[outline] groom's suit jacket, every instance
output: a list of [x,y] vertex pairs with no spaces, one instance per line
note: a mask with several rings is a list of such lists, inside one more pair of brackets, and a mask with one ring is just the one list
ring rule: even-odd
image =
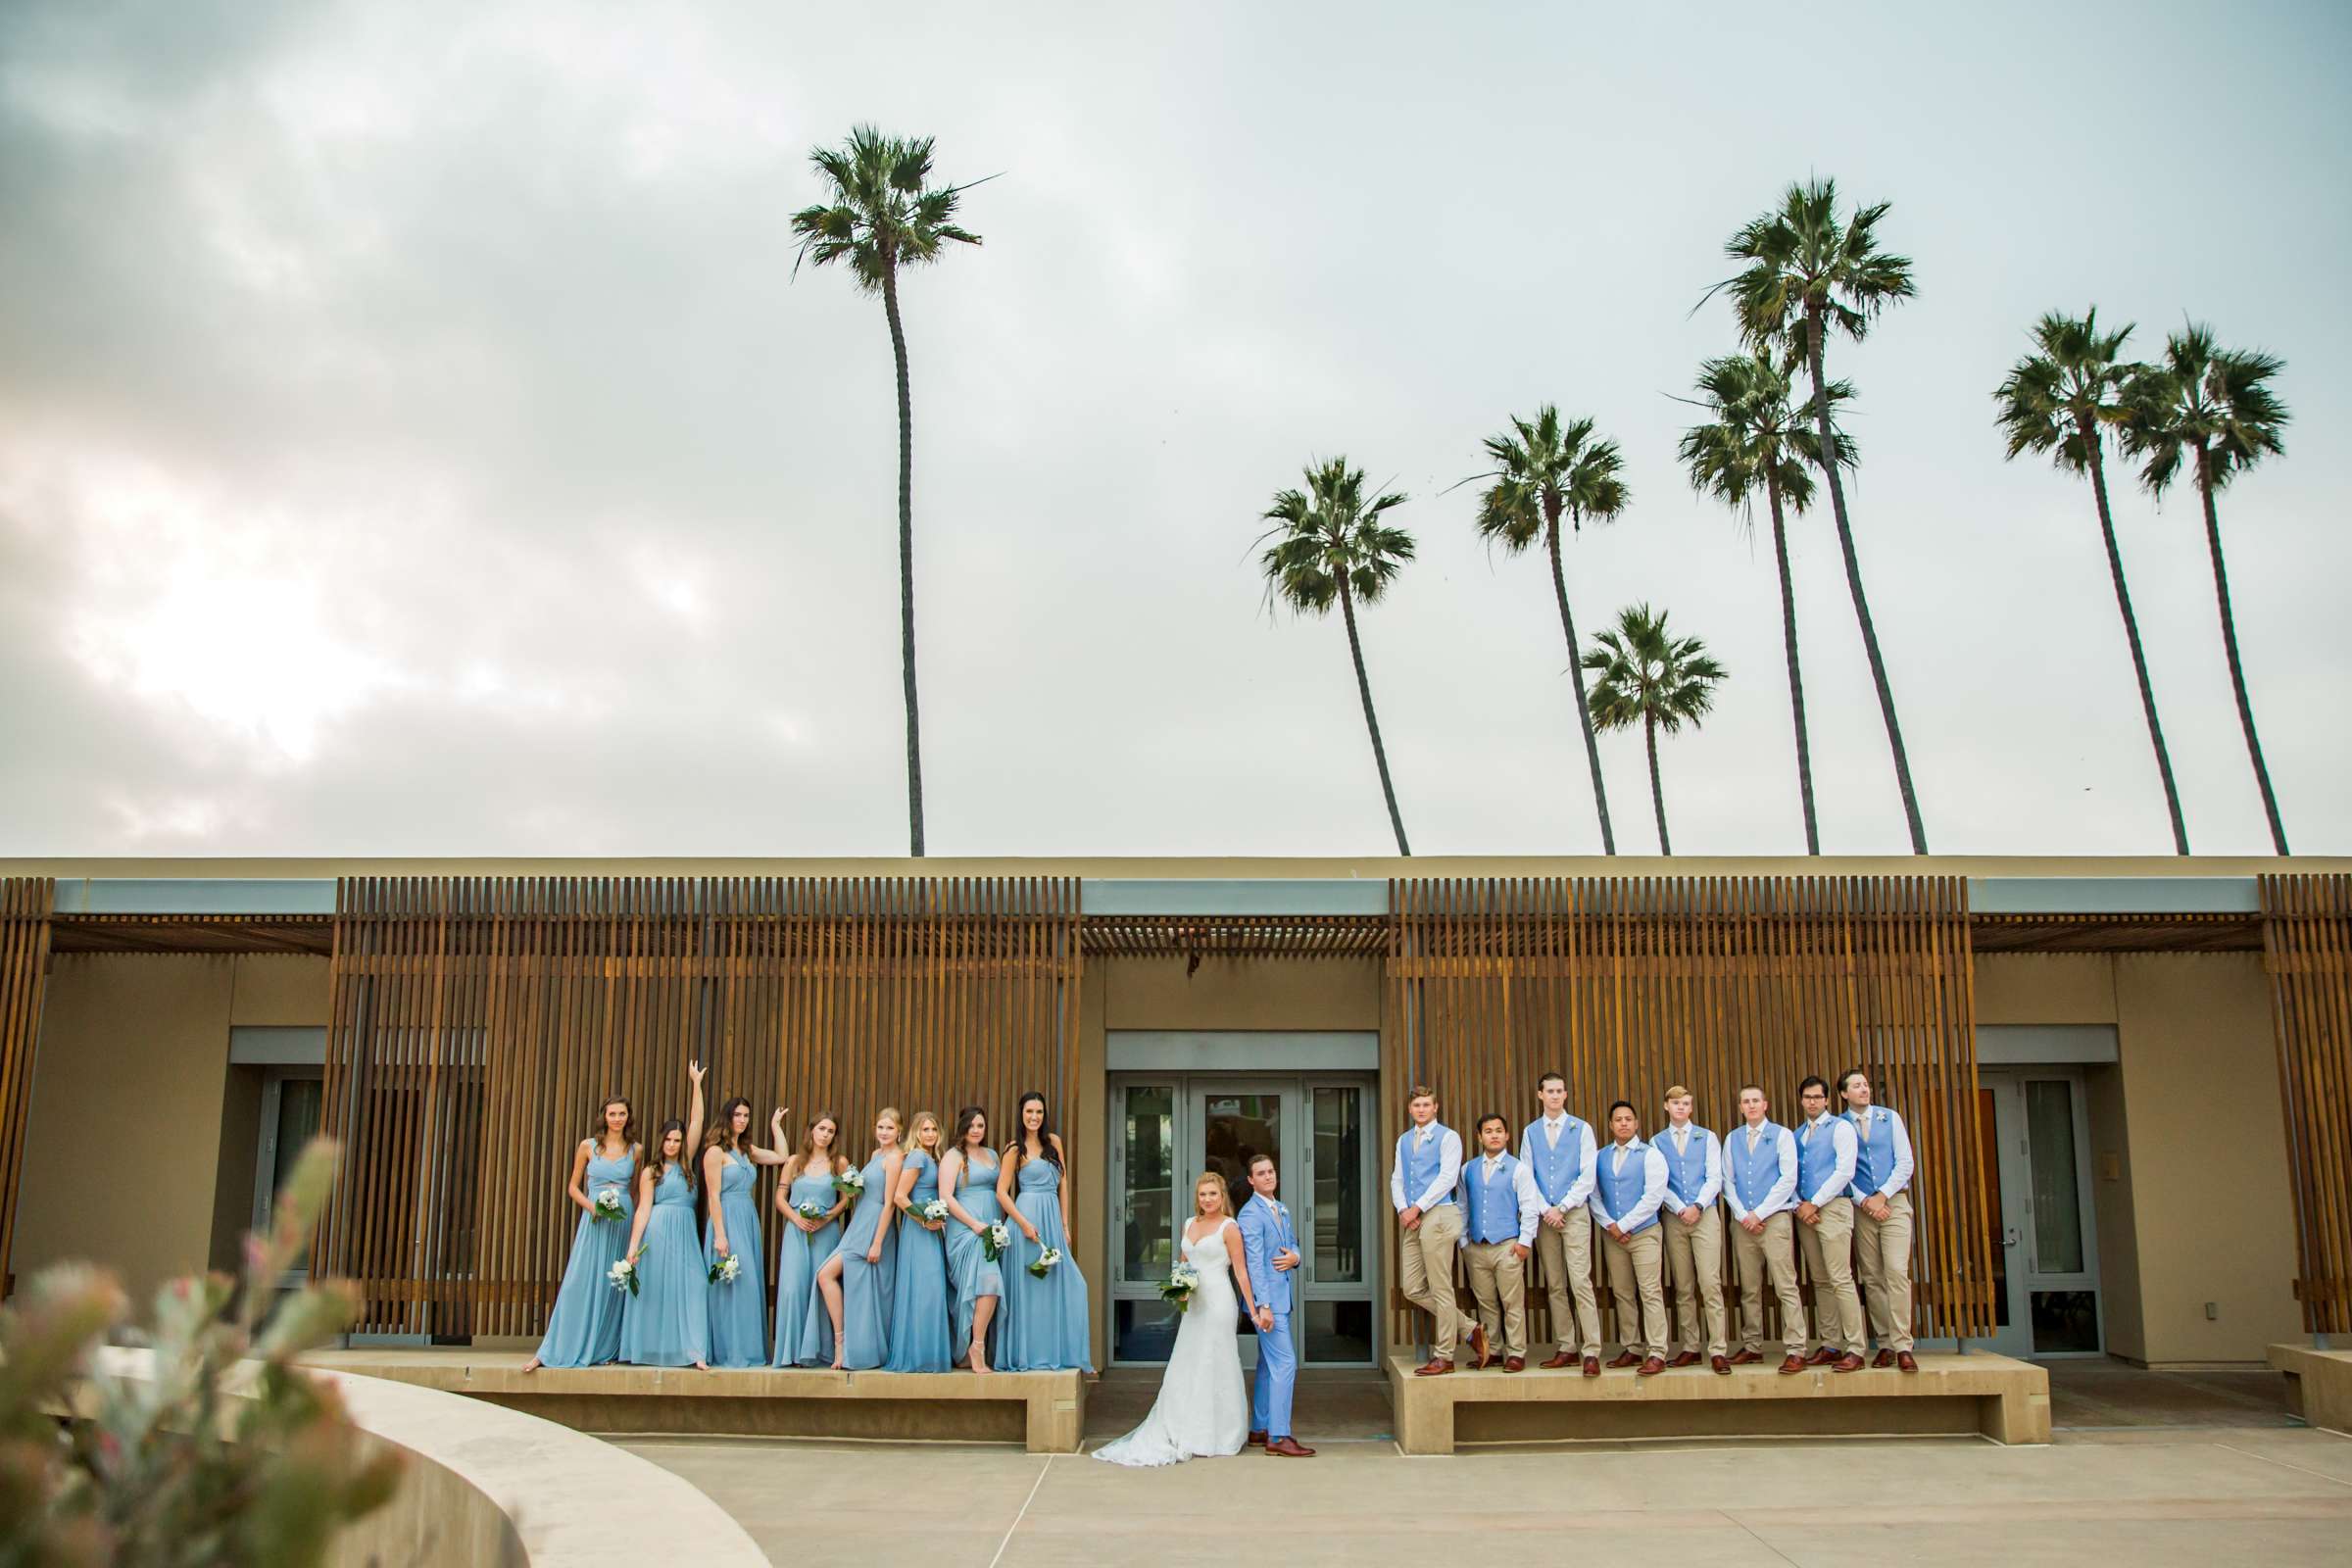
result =
[[1292,1309],[1292,1272],[1273,1269],[1272,1258],[1280,1251],[1297,1247],[1296,1233],[1286,1207],[1255,1194],[1241,1211],[1240,1221],[1245,1247],[1245,1256],[1254,1300],[1279,1315],[1288,1315]]

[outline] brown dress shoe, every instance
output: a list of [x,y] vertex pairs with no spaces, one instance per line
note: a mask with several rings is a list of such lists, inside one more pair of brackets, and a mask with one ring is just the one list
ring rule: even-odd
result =
[[1834,1363],[1839,1356],[1841,1352],[1828,1345],[1824,1345],[1806,1357],[1806,1364],[1810,1366],[1825,1366]]
[[1611,1369],[1623,1369],[1637,1366],[1642,1358],[1629,1349],[1607,1362],[1606,1366]]
[[1475,1324],[1470,1328],[1468,1337],[1473,1370],[1483,1370],[1492,1360],[1489,1342],[1483,1327]]
[[1753,1349],[1743,1348],[1729,1358],[1733,1366],[1759,1364],[1765,1359],[1761,1353]]
[[1524,1371],[1526,1363],[1522,1356],[1512,1355],[1506,1357],[1503,1362],[1503,1370],[1506,1374]]
[[1637,1376],[1647,1377],[1661,1374],[1666,1368],[1664,1361],[1655,1355],[1642,1360],[1637,1370]]
[[1808,1363],[1805,1358],[1792,1354],[1786,1357],[1778,1369],[1780,1374],[1787,1375],[1801,1373],[1807,1369]]
[[1269,1454],[1287,1457],[1313,1457],[1316,1450],[1298,1444],[1295,1438],[1287,1436],[1268,1443],[1266,1450]]
[[1563,1369],[1575,1365],[1575,1358],[1563,1350],[1540,1363],[1540,1369]]
[[1710,1367],[1713,1372],[1719,1375],[1729,1375],[1731,1371],[1731,1365],[1729,1359],[1722,1355],[1715,1355],[1710,1358]]
[[1862,1369],[1865,1364],[1863,1358],[1857,1354],[1849,1352],[1840,1356],[1831,1364],[1831,1370],[1836,1373],[1845,1373]]
[[1596,1356],[1584,1356],[1582,1360],[1582,1376],[1589,1378],[1595,1378],[1601,1375],[1601,1364]]
[[1896,1352],[1896,1365],[1902,1373],[1916,1373],[1920,1370],[1912,1351],[1905,1350]]
[[1434,1358],[1432,1360],[1417,1368],[1414,1375],[1418,1377],[1426,1377],[1451,1374],[1454,1370],[1454,1364],[1448,1359]]
[[1247,1446],[1264,1446],[1268,1440],[1267,1433],[1262,1430],[1249,1432],[1247,1440]]
[[1672,1358],[1668,1365],[1673,1368],[1683,1368],[1698,1364],[1701,1358],[1700,1354],[1694,1350],[1686,1350]]
[[1886,1369],[1894,1366],[1894,1353],[1890,1349],[1882,1348],[1877,1353],[1871,1364],[1874,1369]]

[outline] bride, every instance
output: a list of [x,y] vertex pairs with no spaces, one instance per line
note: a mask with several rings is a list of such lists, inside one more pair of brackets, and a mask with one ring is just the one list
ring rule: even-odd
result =
[[1181,1258],[1198,1272],[1199,1283],[1183,1315],[1156,1400],[1141,1426],[1097,1451],[1094,1457],[1124,1466],[1162,1466],[1197,1456],[1239,1454],[1249,1434],[1250,1407],[1238,1351],[1236,1287],[1244,1309],[1254,1314],[1241,1231],[1228,1210],[1227,1189],[1221,1176],[1206,1174],[1196,1185],[1196,1215],[1185,1227]]

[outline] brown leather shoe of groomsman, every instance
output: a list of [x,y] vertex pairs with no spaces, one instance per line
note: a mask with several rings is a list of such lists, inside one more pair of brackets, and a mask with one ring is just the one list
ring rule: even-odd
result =
[[1582,1376],[1589,1378],[1595,1378],[1601,1375],[1601,1364],[1596,1356],[1584,1356],[1582,1360]]
[[1576,1358],[1565,1351],[1557,1351],[1550,1357],[1538,1364],[1540,1369],[1550,1370],[1567,1368],[1576,1365]]
[[1435,1358],[1415,1369],[1415,1376],[1426,1377],[1451,1374],[1455,1369],[1453,1363],[1450,1359]]
[[1268,1443],[1266,1450],[1269,1454],[1286,1457],[1313,1457],[1316,1450],[1301,1445],[1292,1437],[1287,1437]]
[[1894,1366],[1894,1352],[1888,1348],[1882,1348],[1877,1353],[1871,1364],[1874,1369],[1887,1369]]
[[1784,1375],[1799,1374],[1807,1370],[1808,1363],[1804,1358],[1791,1354],[1785,1358],[1777,1370]]
[[1636,1367],[1640,1364],[1642,1357],[1629,1349],[1622,1352],[1616,1357],[1604,1364],[1610,1369],[1622,1369]]
[[1919,1370],[1917,1360],[1911,1351],[1905,1350],[1896,1352],[1896,1365],[1901,1372],[1916,1374]]
[[1743,1348],[1728,1358],[1731,1366],[1740,1366],[1763,1363],[1764,1357],[1759,1351]]
[[1468,1330],[1468,1339],[1471,1351],[1472,1370],[1483,1370],[1493,1361],[1488,1339],[1483,1326],[1474,1323]]
[[1660,1358],[1652,1356],[1643,1360],[1637,1370],[1637,1376],[1643,1377],[1659,1375],[1666,1369],[1665,1364]]
[[1700,1352],[1687,1349],[1672,1358],[1668,1365],[1674,1368],[1683,1368],[1697,1365],[1701,1359]]
[[1839,1357],[1830,1365],[1832,1372],[1840,1374],[1862,1369],[1865,1363],[1862,1357],[1849,1351]]
[[1512,1355],[1505,1358],[1503,1362],[1503,1370],[1506,1374],[1522,1372],[1525,1368],[1526,1363],[1523,1357]]
[[1732,1369],[1729,1359],[1721,1354],[1710,1357],[1710,1370],[1719,1375],[1729,1375]]

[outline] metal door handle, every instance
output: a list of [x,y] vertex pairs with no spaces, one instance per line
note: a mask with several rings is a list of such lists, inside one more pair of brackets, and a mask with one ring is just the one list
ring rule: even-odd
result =
[[2022,1234],[2020,1228],[2013,1226],[2005,1228],[2003,1239],[2004,1248],[2013,1248],[2020,1245],[2022,1240]]

